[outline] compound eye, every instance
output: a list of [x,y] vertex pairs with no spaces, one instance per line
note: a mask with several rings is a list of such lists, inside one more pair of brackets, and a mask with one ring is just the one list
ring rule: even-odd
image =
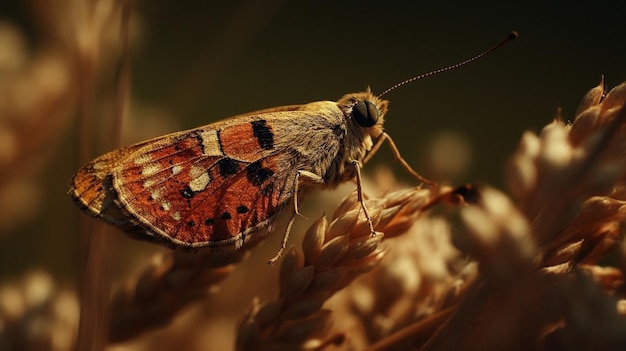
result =
[[370,127],[374,126],[377,122],[380,115],[380,111],[378,109],[375,104],[369,101],[360,101],[355,105],[353,106],[352,113],[353,117],[357,124],[363,127]]

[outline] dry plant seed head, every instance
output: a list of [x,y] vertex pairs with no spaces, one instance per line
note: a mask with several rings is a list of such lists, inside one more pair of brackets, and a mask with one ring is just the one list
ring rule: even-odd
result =
[[583,201],[588,197],[594,195],[607,195],[620,187],[626,167],[626,161],[623,156],[625,150],[623,121],[626,114],[623,107],[625,84],[620,85],[609,92],[604,99],[600,99],[602,84],[589,92],[580,107],[576,118],[570,127],[557,120],[545,127],[539,137],[527,131],[509,166],[507,181],[512,193],[520,200],[522,210],[529,219],[539,216],[533,223],[538,240],[544,242],[550,239],[549,232],[577,213]]
[[0,288],[0,338],[0,349],[5,350],[24,350],[59,351],[70,350],[74,347],[79,315],[79,302],[76,294],[68,289],[59,286],[50,275],[42,271],[31,271],[18,281],[5,283]]
[[481,191],[482,202],[477,206],[471,206],[461,209],[461,217],[469,235],[465,239],[468,245],[467,250],[480,264],[481,273],[486,280],[514,279],[522,273],[529,271],[533,266],[533,259],[536,254],[536,246],[530,234],[530,225],[525,218],[515,207],[505,195],[493,189],[485,188]]
[[432,218],[424,216],[417,219],[407,233],[387,241],[385,245],[389,250],[384,260],[369,273],[360,277],[356,281],[330,301],[329,305],[339,315],[345,315],[335,320],[334,330],[363,330],[359,333],[351,332],[348,339],[355,349],[361,349],[377,340],[381,340],[416,321],[421,321],[449,306],[457,300],[459,293],[468,282],[460,273],[466,262],[450,241],[450,228],[442,218]]
[[237,342],[237,350],[253,349],[258,350],[280,347],[298,349],[305,345],[325,344],[328,336],[319,332],[330,330],[328,323],[333,315],[322,307],[329,298],[347,286],[360,275],[379,265],[387,251],[379,246],[387,228],[399,236],[401,228],[408,228],[414,223],[422,207],[428,206],[438,195],[431,190],[422,188],[395,191],[380,198],[366,199],[365,204],[370,212],[372,221],[377,231],[376,235],[372,235],[362,210],[354,193],[347,196],[338,206],[330,224],[324,216],[315,221],[306,232],[301,254],[294,249],[288,250],[281,265],[279,278],[280,286],[280,293],[277,301],[263,304],[254,303],[246,314],[239,327]]
[[603,82],[584,96],[571,127],[559,120],[549,123],[538,136],[531,132],[525,133],[509,165],[507,181],[515,200],[511,200],[504,194],[486,187],[480,188],[480,201],[459,211],[464,229],[455,235],[457,246],[477,261],[480,270],[474,281],[461,295],[454,314],[425,345],[425,350],[468,349],[494,350],[509,349],[621,349],[626,346],[626,322],[620,314],[618,301],[624,300],[624,267],[598,267],[598,262],[619,251],[626,215],[623,193],[626,170],[626,108],[626,84],[621,84],[603,97]]
[[234,255],[219,257],[176,252],[158,253],[153,258],[152,264],[144,269],[138,277],[130,279],[124,286],[113,294],[111,301],[111,322],[109,338],[110,342],[119,342],[129,340],[149,331],[167,325],[189,305],[207,298],[209,294],[215,287],[219,283],[231,273],[234,268],[234,264],[239,262],[245,255],[244,251]]
[[[13,229],[30,220],[44,203],[42,195],[45,191],[42,180],[37,178],[59,142],[64,129],[70,121],[71,113],[67,113],[76,100],[72,69],[73,59],[67,47],[45,46],[34,51],[30,46],[29,37],[5,17],[0,20],[0,78],[0,168],[3,172],[0,176],[0,223],[0,237],[14,232]],[[59,35],[54,29],[40,34],[44,37]]]

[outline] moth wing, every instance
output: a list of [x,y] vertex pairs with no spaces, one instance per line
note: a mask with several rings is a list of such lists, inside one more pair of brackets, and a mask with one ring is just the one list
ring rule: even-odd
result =
[[[201,128],[169,135],[110,152],[96,159],[81,169],[74,178],[70,192],[77,202],[97,216],[130,232],[139,234],[141,238],[168,242],[173,246],[195,247],[210,246],[232,247],[232,243],[242,244],[248,234],[267,224],[293,195],[296,170],[294,155],[283,147],[274,145],[272,126],[288,123],[284,112],[269,110],[267,113],[228,120]],[[315,118],[314,113],[303,113],[303,119]]]
[[78,204],[100,218],[144,239],[164,242],[173,247],[206,247],[227,250],[239,247],[261,228],[269,224],[294,195],[297,170],[315,171],[321,176],[333,160],[340,146],[337,127],[343,122],[343,114],[333,102],[317,102],[305,105],[294,105],[260,111],[225,120],[199,128],[167,135],[113,151],[94,160],[81,169],[73,179],[70,193]]

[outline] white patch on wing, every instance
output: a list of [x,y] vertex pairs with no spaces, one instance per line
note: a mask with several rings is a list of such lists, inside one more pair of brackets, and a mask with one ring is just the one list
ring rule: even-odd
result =
[[197,192],[204,190],[210,182],[210,178],[209,174],[205,171],[200,175],[198,177],[194,178],[190,181],[189,186],[192,191]]
[[209,129],[201,132],[200,135],[202,139],[203,147],[203,152],[205,156],[224,156],[220,148],[219,140],[217,135],[217,131],[213,129]]
[[179,165],[176,165],[171,168],[171,172],[173,176],[180,174],[183,168],[183,167]]

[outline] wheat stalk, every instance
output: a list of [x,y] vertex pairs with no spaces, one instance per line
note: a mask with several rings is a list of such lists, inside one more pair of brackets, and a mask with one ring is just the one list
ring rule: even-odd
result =
[[365,201],[378,235],[371,236],[369,226],[354,192],[337,207],[330,225],[324,215],[310,226],[305,235],[302,246],[302,252],[290,248],[281,265],[280,278],[280,293],[277,301],[260,304],[256,300],[246,313],[238,329],[237,350],[289,349],[315,349],[344,340],[341,332],[328,334],[333,314],[322,305],[333,295],[347,286],[359,276],[367,272],[380,263],[387,251],[380,245],[381,239],[400,235],[410,228],[421,213],[436,203],[458,198],[450,191],[444,191],[441,196],[429,189],[416,188],[398,191]]
[[603,98],[603,87],[601,83],[584,97],[572,126],[558,119],[544,128],[539,136],[527,131],[511,162],[507,180],[517,203],[495,189],[481,189],[481,204],[460,210],[467,237],[460,250],[470,253],[478,262],[480,277],[466,295],[454,314],[426,344],[425,350],[466,349],[496,350],[535,349],[619,349],[626,346],[626,320],[621,316],[618,301],[623,298],[623,271],[616,269],[604,269],[597,266],[598,260],[618,251],[620,231],[626,217],[623,192],[626,169],[626,108],[626,83],[614,88]]
[[186,307],[193,303],[206,299],[209,293],[226,277],[232,272],[236,263],[243,259],[245,252],[234,253],[228,256],[212,255],[205,255],[170,251],[165,253],[159,253],[154,256],[151,265],[145,268],[139,276],[128,281],[125,288],[119,290],[113,295],[111,303],[111,322],[109,338],[109,342],[119,342],[129,340],[153,329],[167,325]]

